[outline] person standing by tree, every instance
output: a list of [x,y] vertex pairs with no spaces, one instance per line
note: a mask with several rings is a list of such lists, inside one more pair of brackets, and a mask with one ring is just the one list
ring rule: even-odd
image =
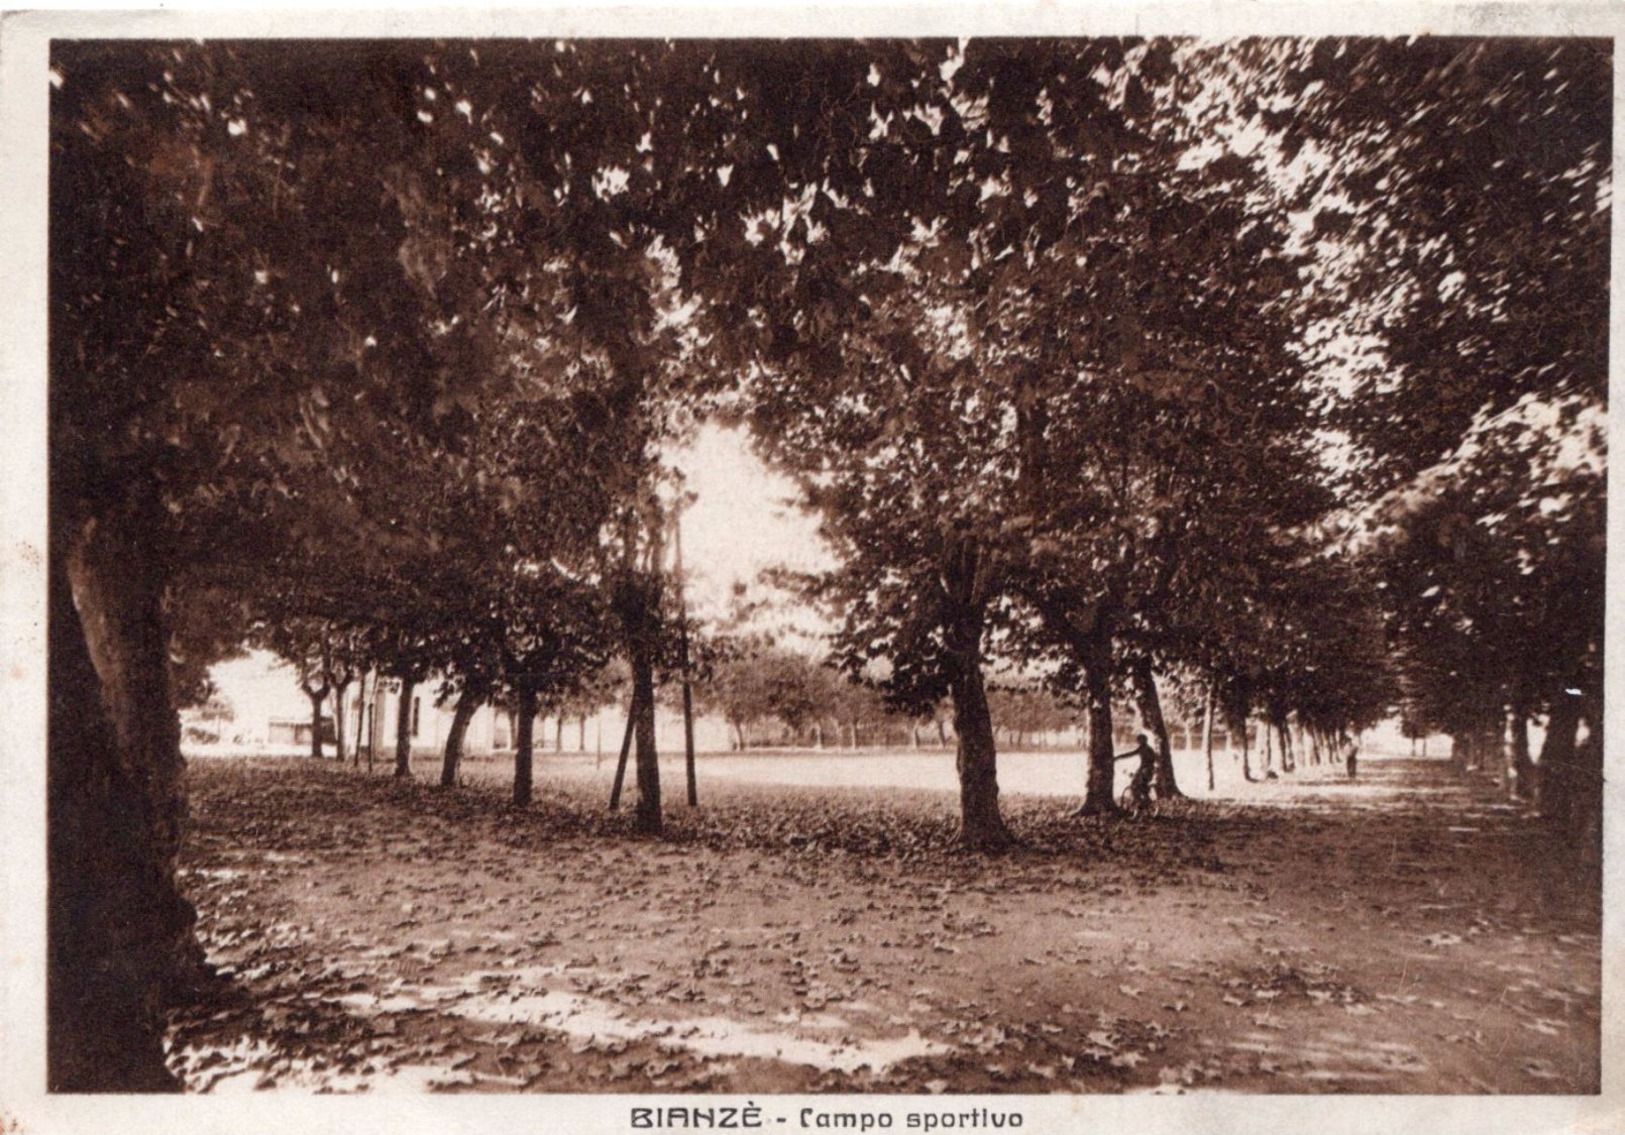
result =
[[1116,755],[1115,760],[1122,761],[1138,757],[1140,762],[1125,793],[1126,800],[1125,805],[1129,811],[1138,813],[1149,809],[1151,802],[1151,789],[1156,769],[1157,751],[1146,732],[1142,731],[1137,734],[1137,746],[1125,753]]

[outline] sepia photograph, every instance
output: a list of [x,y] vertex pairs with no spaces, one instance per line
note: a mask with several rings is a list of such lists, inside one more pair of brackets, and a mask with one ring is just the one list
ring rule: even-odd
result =
[[783,1131],[1419,1130],[1625,1131],[1605,951],[1605,629],[1615,36],[1601,21],[1469,18],[1299,31],[1082,19],[986,34],[829,20],[504,24],[279,22],[9,21],[6,139],[38,200],[12,214],[18,284],[6,370],[7,855],[3,1130],[351,1130],[370,1130]]

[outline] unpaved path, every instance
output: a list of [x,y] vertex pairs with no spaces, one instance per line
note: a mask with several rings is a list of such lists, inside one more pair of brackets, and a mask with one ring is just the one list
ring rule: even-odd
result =
[[1068,800],[1008,796],[1005,809],[1028,848],[999,858],[954,851],[952,797],[931,793],[713,787],[698,813],[673,806],[669,841],[635,840],[580,782],[542,780],[537,806],[515,812],[494,787],[439,791],[300,760],[193,762],[193,828],[182,869],[211,959],[237,980],[222,998],[177,1017],[171,1060],[195,1091],[288,1087],[341,1091],[1095,1092],[1203,1089],[1258,1092],[1591,1093],[1599,1086],[1599,882],[1546,855],[1539,824],[1438,762],[1365,760],[1359,785],[1310,774],[1272,784],[1244,804],[1201,802],[1159,817],[1113,823],[1067,819]]

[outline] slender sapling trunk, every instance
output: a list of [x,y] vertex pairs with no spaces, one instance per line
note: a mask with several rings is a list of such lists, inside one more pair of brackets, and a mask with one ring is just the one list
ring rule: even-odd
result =
[[619,808],[626,772],[628,766],[638,713],[637,695],[635,688],[627,710],[627,717],[621,744],[608,807],[613,811]]

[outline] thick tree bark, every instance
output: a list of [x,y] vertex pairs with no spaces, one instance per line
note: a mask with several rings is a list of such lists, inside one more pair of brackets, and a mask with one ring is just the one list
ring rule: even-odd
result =
[[1552,703],[1539,762],[1539,798],[1540,814],[1566,828],[1572,828],[1580,790],[1577,739],[1581,716],[1580,698],[1560,690]]
[[459,692],[445,743],[440,781],[441,787],[449,788],[455,785],[460,760],[468,726],[481,698],[472,690],[466,687]]
[[632,651],[631,666],[634,690],[634,704],[638,709],[635,728],[635,767],[638,796],[635,813],[635,830],[643,834],[658,835],[662,832],[662,817],[658,759],[655,737],[655,702],[653,658],[640,642]]
[[1089,752],[1084,801],[1077,812],[1083,815],[1115,815],[1121,811],[1115,800],[1115,745],[1112,724],[1110,681],[1111,643],[1104,635],[1096,635],[1078,639],[1076,646],[1084,669],[1086,711],[1089,729]]
[[311,705],[311,755],[313,759],[321,760],[323,753],[321,736],[322,710],[329,688],[324,684],[313,689],[308,687],[304,690]]
[[404,678],[401,681],[401,688],[397,715],[396,742],[394,776],[398,778],[409,778],[411,774],[411,710],[416,680]]
[[985,850],[997,850],[1010,846],[1014,841],[1001,816],[998,803],[997,758],[991,718],[978,657],[970,655],[961,657],[952,686],[954,724],[958,739],[956,763],[960,785],[961,803],[960,841],[967,846]]
[[[1540,815],[1554,824],[1556,838],[1580,863],[1592,868],[1601,862],[1603,776],[1602,697],[1596,690],[1586,697],[1579,682],[1565,683],[1553,699],[1538,768]],[[1582,724],[1587,728],[1585,738],[1579,737]]]
[[161,1012],[205,972],[193,931],[195,912],[177,891],[175,872],[184,808],[178,722],[170,698],[168,653],[160,599],[164,581],[145,544],[155,526],[112,517],[53,535],[49,591],[48,891],[47,1082],[52,1091],[171,1091],[179,1087],[164,1065]]
[[1134,664],[1133,674],[1139,711],[1151,734],[1157,753],[1154,769],[1153,790],[1157,799],[1170,799],[1184,796],[1177,786],[1171,758],[1171,748],[1151,660],[1148,656],[1141,656]]
[[527,806],[532,800],[533,778],[534,728],[537,711],[537,694],[535,689],[529,686],[521,686],[518,692],[518,710],[517,733],[515,744],[515,770],[512,798],[514,805],[520,807]]
[[1240,728],[1241,745],[1240,754],[1244,779],[1248,782],[1254,782],[1255,778],[1251,767],[1250,754],[1250,739],[1247,719],[1245,713],[1240,720]]
[[[984,604],[977,579],[982,564],[974,547],[956,549],[948,563],[947,613],[944,629],[950,669],[948,676],[957,743],[956,766],[960,787],[961,815],[959,841],[967,847],[994,851],[1006,848],[1015,842],[1000,813],[995,734],[982,674],[982,638],[984,631]],[[853,718],[854,748],[857,742],[857,720]]]

